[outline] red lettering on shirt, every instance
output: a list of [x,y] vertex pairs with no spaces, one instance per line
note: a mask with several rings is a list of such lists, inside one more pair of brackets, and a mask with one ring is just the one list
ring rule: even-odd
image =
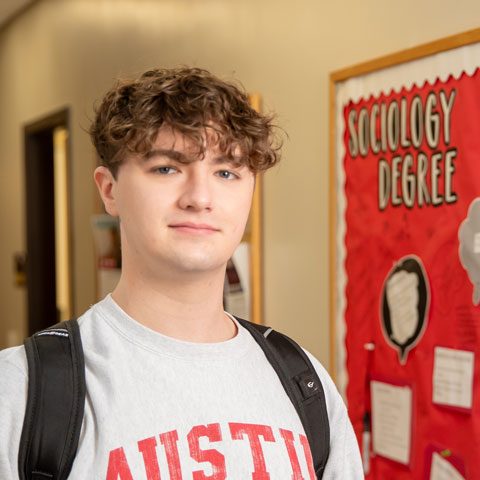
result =
[[193,471],[193,480],[226,480],[226,469],[225,458],[221,453],[214,449],[204,450],[200,449],[199,441],[200,437],[207,437],[212,442],[217,442],[222,440],[222,436],[220,426],[218,423],[213,424],[203,425],[193,427],[188,434],[188,441],[191,457],[198,462],[209,462],[212,466],[212,475],[207,475],[202,471]]
[[106,480],[134,480],[131,473],[125,454],[123,447],[110,451],[109,460],[106,478]]
[[304,477],[302,476],[301,469],[298,458],[295,448],[294,443],[294,437],[293,432],[289,431],[290,430],[279,429],[281,435],[285,443],[288,454],[292,468],[292,480],[304,480]]
[[271,427],[262,425],[234,423],[229,423],[231,435],[234,440],[242,439],[247,434],[252,453],[254,468],[252,475],[252,480],[270,480],[270,475],[266,469],[265,461],[259,436],[262,436],[265,441],[271,442],[275,442],[275,441]]
[[306,436],[301,434],[300,436],[300,440],[304,451],[305,458],[307,463],[310,479],[311,480],[316,480],[316,476],[313,465],[313,461],[309,443],[307,438]]
[[155,437],[151,437],[146,439],[145,439],[138,442],[138,449],[142,455],[145,467],[146,472],[147,480],[161,480],[160,472],[156,448],[157,443]]
[[178,449],[177,445],[178,439],[178,434],[176,430],[174,430],[169,432],[163,433],[159,435],[160,441],[164,447],[166,455],[169,470],[170,480],[182,480],[182,474],[181,469]]

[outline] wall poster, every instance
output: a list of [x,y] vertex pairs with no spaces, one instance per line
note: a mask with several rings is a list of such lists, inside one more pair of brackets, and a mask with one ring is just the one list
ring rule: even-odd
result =
[[[478,380],[480,371],[480,29],[418,47],[331,74],[331,246],[332,363],[337,384],[349,407],[349,413],[363,452],[366,477],[370,479],[426,479],[455,478],[480,479],[480,385]],[[392,436],[390,442],[374,437],[380,435]],[[408,423],[412,429],[401,432]]]

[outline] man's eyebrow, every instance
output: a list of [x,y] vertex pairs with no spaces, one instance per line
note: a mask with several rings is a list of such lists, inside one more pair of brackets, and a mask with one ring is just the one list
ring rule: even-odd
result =
[[143,157],[146,161],[154,157],[160,156],[161,157],[166,157],[172,160],[183,163],[187,162],[187,157],[181,152],[175,150],[167,149],[155,149],[145,153]]
[[232,158],[225,155],[220,155],[214,159],[214,163],[217,164],[228,164],[232,165],[236,167],[239,167],[243,165],[245,159],[242,157],[236,157]]

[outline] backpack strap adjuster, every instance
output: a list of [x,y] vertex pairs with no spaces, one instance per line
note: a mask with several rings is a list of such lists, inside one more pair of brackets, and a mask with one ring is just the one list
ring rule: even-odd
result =
[[312,373],[308,371],[296,377],[295,379],[303,395],[304,400],[306,400],[317,394],[320,390],[320,386],[317,380]]

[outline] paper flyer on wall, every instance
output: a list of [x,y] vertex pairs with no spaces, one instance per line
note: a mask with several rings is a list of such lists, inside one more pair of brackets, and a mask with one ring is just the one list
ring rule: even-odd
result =
[[399,386],[383,382],[372,380],[370,384],[371,388],[372,408],[372,425],[373,451],[377,454],[405,465],[409,465],[410,459],[412,428],[412,391],[410,387],[406,386]]
[[438,452],[434,452],[432,456],[432,461],[430,475],[429,480],[466,480],[450,462],[441,456]]
[[474,353],[469,351],[464,351],[441,347],[435,347],[434,354],[433,389],[433,403],[440,404],[467,409],[472,409],[473,376],[474,372]]

